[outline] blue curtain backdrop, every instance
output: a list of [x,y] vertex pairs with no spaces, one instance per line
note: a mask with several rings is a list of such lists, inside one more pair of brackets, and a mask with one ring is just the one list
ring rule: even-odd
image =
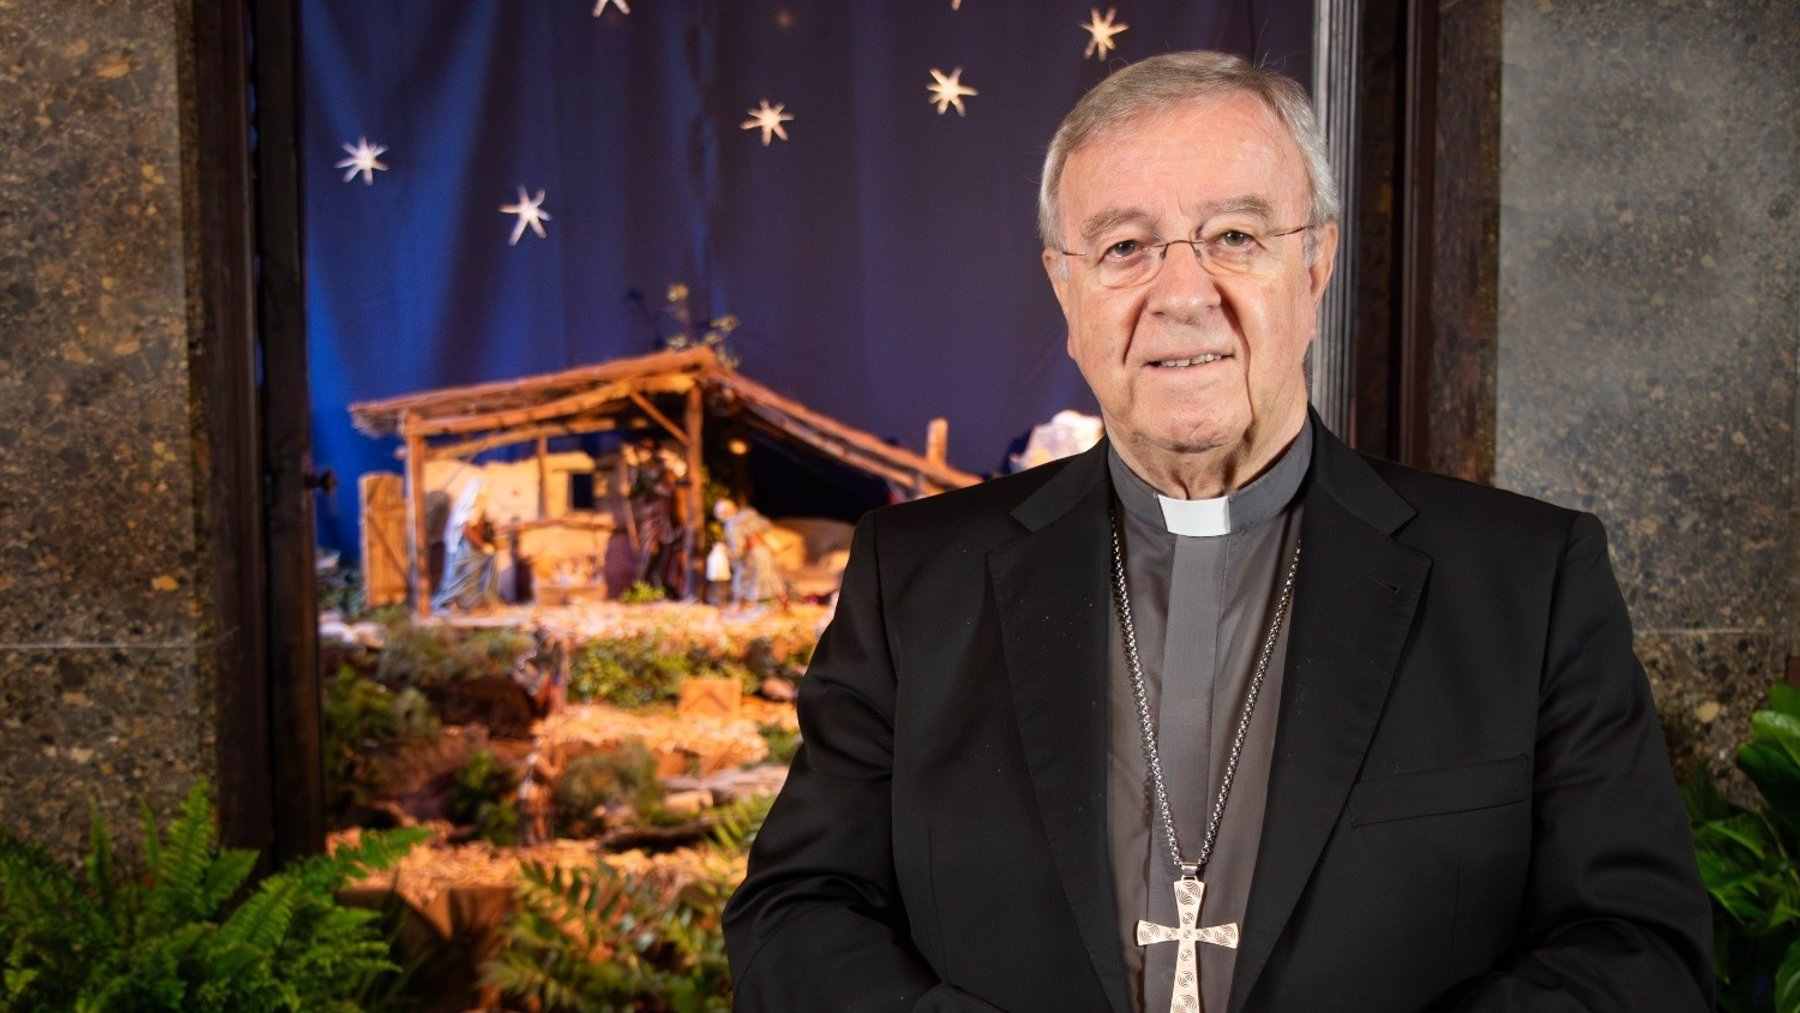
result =
[[[1083,58],[1090,3],[915,0],[638,0],[593,17],[594,0],[303,0],[305,242],[314,458],[345,480],[318,509],[321,543],[356,555],[356,475],[397,468],[393,443],[356,434],[345,410],[349,401],[572,367],[660,347],[644,309],[658,310],[669,282],[689,283],[696,315],[738,314],[744,324],[732,340],[747,375],[836,418],[919,449],[930,417],[949,418],[951,463],[975,473],[1000,470],[1008,444],[1059,409],[1094,407],[1063,347],[1064,325],[1039,265],[1033,206],[1042,153],[1055,124],[1081,94],[1123,63],[1172,49],[1215,48],[1241,52],[1306,80],[1313,0],[1118,2],[1116,20],[1128,26],[1106,64]],[[515,219],[497,211],[523,188],[545,191],[548,238],[506,243]],[[927,96],[931,68],[963,68],[967,116],[939,115]],[[371,187],[333,167],[360,137],[389,148]],[[765,97],[796,117],[770,146],[739,126]]]

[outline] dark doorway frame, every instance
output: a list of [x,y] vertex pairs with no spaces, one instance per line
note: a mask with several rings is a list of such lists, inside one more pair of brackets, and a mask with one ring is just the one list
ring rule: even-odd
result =
[[313,570],[312,474],[310,457],[298,162],[299,107],[298,26],[294,0],[229,0],[190,6],[197,226],[201,270],[196,283],[205,435],[213,463],[206,504],[214,561],[210,590],[218,623],[212,643],[218,730],[216,763],[221,838],[230,845],[257,848],[274,864],[322,849],[324,841],[320,697]]
[[1483,483],[1492,482],[1494,467],[1494,361],[1498,324],[1499,133],[1502,0],[1359,0],[1361,41],[1356,159],[1359,203],[1350,242],[1359,258],[1351,442],[1360,449],[1407,465]]

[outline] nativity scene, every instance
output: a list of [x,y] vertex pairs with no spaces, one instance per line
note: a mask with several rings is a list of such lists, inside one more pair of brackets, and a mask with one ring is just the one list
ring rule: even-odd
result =
[[[1800,1009],[1799,848],[1800,656],[1790,652],[1792,562],[1792,296],[1777,283],[1793,220],[1767,110],[1792,106],[1779,5],[1665,6],[1651,31],[1574,4],[1136,0],[1118,8],[963,0],[847,4],[814,0],[244,0],[94,5],[0,3],[12,97],[0,264],[0,472],[0,661],[0,1009],[315,1011],[1271,1010],[1574,1007]],[[1732,335],[1727,356],[1664,355],[1698,330]],[[1730,244],[1691,235],[1696,200],[1735,225]],[[1693,138],[1733,163],[1693,169]]]

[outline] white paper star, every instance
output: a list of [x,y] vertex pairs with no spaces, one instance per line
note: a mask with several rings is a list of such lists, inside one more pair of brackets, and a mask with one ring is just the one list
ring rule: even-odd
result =
[[1106,55],[1117,46],[1112,37],[1127,30],[1129,26],[1123,23],[1114,24],[1116,8],[1109,8],[1103,19],[1097,9],[1090,9],[1091,19],[1089,23],[1079,26],[1085,31],[1089,33],[1091,38],[1084,52],[1084,58],[1090,56],[1103,61]]
[[788,136],[781,123],[794,121],[795,117],[785,113],[783,102],[771,106],[767,99],[762,99],[759,108],[747,110],[750,119],[741,124],[741,130],[762,130],[762,146],[769,146],[772,136],[788,141]]
[[545,191],[540,189],[534,197],[528,198],[525,188],[521,186],[518,190],[518,203],[501,206],[499,210],[503,213],[516,214],[518,218],[509,240],[509,245],[516,245],[528,226],[540,238],[547,238],[547,233],[542,223],[551,219],[551,215],[540,207],[545,198]]
[[592,13],[595,18],[601,16],[608,6],[616,4],[622,14],[629,15],[630,9],[627,0],[598,0]]
[[963,68],[957,67],[947,76],[936,67],[929,71],[936,81],[927,87],[931,102],[937,104],[937,111],[941,116],[953,105],[960,116],[967,115],[962,97],[978,95],[977,91],[962,84],[959,79]]
[[338,161],[334,167],[347,170],[343,177],[343,182],[348,182],[361,173],[365,185],[372,185],[374,171],[388,171],[388,166],[378,160],[378,156],[388,150],[384,145],[370,145],[365,136],[354,146],[346,143],[341,146],[351,157]]

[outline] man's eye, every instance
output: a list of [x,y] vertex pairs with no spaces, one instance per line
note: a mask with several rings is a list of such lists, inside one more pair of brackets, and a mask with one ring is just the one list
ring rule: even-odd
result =
[[1258,241],[1255,236],[1240,230],[1233,229],[1221,233],[1216,241],[1227,249],[1241,250],[1248,249],[1256,245]]
[[1132,239],[1116,242],[1107,247],[1103,254],[1104,259],[1127,259],[1141,252],[1144,245],[1139,241]]

